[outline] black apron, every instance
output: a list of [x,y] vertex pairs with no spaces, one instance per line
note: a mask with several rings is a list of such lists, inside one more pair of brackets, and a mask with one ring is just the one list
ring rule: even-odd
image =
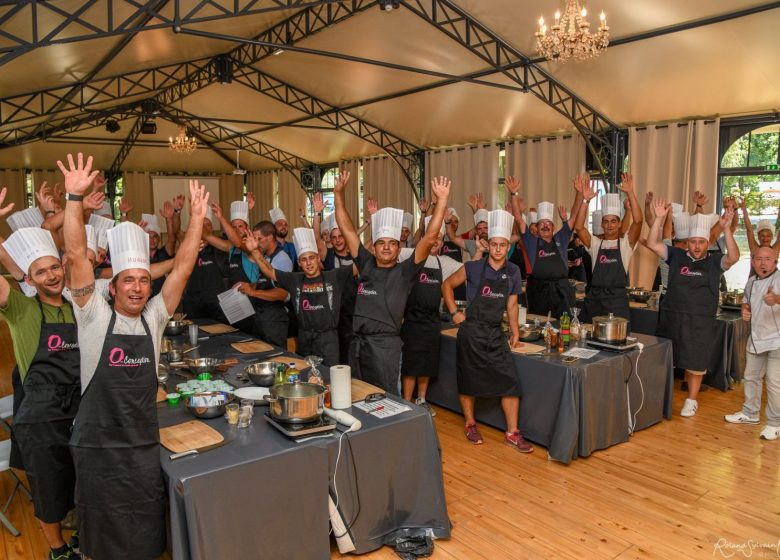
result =
[[[24,398],[24,388],[17,364],[13,369],[11,377],[13,393],[13,415],[16,415]],[[9,466],[15,469],[24,470],[24,466],[18,444],[12,427],[10,436],[11,446],[9,461]]]
[[[242,258],[242,251],[232,246],[228,254],[228,287],[231,288],[236,284],[240,282],[254,284],[246,274],[243,267]],[[233,326],[244,332],[259,338],[261,337],[261,331],[257,331],[255,315],[243,319],[233,324]],[[257,309],[258,301],[255,297],[248,296],[255,309]]]
[[574,288],[568,281],[568,266],[559,253],[559,249],[554,240],[549,243],[538,237],[537,252],[531,276],[528,277],[527,286],[528,311],[533,314],[546,315],[550,312],[554,318],[560,317],[564,311],[569,311],[576,301]]
[[31,487],[36,518],[46,523],[56,523],[61,521],[74,506],[75,472],[68,443],[73,419],[76,415],[80,400],[80,354],[78,350],[76,323],[47,323],[41,304],[38,300],[41,317],[41,327],[38,347],[23,382],[24,397],[14,418],[13,429]]
[[166,549],[165,494],[160,458],[156,402],[157,381],[153,341],[145,318],[141,318],[145,335],[126,335],[112,334],[117,312],[113,312],[95,374],[83,395],[79,413],[74,424],[71,446],[77,473],[76,500],[79,522],[81,552],[95,560],[112,560],[123,558],[142,560],[158,558]]
[[488,265],[486,259],[483,264],[476,295],[466,308],[466,320],[460,324],[457,335],[457,348],[456,353],[458,394],[480,397],[520,396],[520,387],[508,342],[501,328],[501,323],[510,293],[508,275],[494,280],[487,280],[485,273]]
[[[256,313],[254,320],[256,336],[275,346],[287,349],[288,325],[289,320],[287,309],[283,301],[268,301],[256,298],[255,303]],[[261,273],[255,285],[257,290],[267,291],[278,287],[272,280]],[[269,264],[277,254],[283,250],[277,243],[277,248],[268,258]]]
[[436,377],[439,369],[439,358],[441,341],[440,320],[441,287],[443,278],[440,259],[436,257],[439,268],[423,268],[420,272],[407,300],[401,332],[403,346],[401,376],[428,377]]
[[[323,290],[319,292],[301,290],[298,294],[293,295],[299,326],[296,342],[296,353],[303,356],[314,355],[322,357],[324,366],[339,365],[338,313],[334,313],[335,286],[327,281],[322,273],[319,277],[310,280],[321,282]],[[302,287],[306,285],[308,279],[304,278]]]
[[[339,364],[348,364],[351,344],[354,335],[353,330],[353,321],[356,293],[358,282],[354,275],[350,275],[347,279],[342,287],[339,322],[338,327],[339,351]],[[351,255],[340,256],[333,251],[333,268],[352,267],[354,263]]]
[[[441,255],[449,257],[458,262],[463,262],[463,257],[461,249],[456,244],[451,241],[444,241],[440,253]],[[454,289],[454,298],[458,301],[466,301],[466,285],[465,282]]]
[[628,280],[628,275],[623,265],[620,248],[620,238],[616,247],[612,249],[603,249],[603,241],[600,241],[597,256],[597,262],[594,269],[592,281],[588,288],[585,300],[583,314],[581,320],[589,323],[593,317],[611,314],[630,320],[630,310],[627,290]]
[[182,309],[192,319],[205,317],[221,323],[227,322],[219,304],[218,295],[225,289],[222,277],[222,272],[219,266],[217,249],[208,244],[199,254],[191,275],[188,280],[182,300]]
[[711,256],[695,262],[686,255],[670,264],[668,285],[666,295],[661,301],[657,334],[671,339],[673,343],[673,362],[675,367],[695,371],[705,371],[712,360],[712,354],[716,349],[717,342],[713,336],[716,329],[716,320],[720,274],[712,270]]

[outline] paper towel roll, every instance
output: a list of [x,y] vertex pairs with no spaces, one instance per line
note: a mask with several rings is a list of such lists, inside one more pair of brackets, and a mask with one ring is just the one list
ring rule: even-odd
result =
[[335,365],[330,368],[331,407],[334,409],[346,409],[352,407],[351,382],[351,368],[347,365]]

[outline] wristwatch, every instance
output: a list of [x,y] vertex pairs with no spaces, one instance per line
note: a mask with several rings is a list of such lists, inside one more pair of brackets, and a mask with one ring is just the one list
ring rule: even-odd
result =
[[517,196],[520,194],[517,192],[509,192],[510,196]]
[[176,213],[180,213],[181,211],[181,209],[176,209],[175,207],[174,212]]
[[70,193],[66,193],[65,196],[65,200],[68,201],[79,201],[77,202],[83,201],[84,196]]
[[128,215],[128,213],[126,212],[122,212],[121,215],[121,217],[127,217]]

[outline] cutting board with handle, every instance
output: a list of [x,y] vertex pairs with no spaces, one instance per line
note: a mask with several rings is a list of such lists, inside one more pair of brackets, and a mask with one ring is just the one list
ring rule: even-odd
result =
[[458,327],[457,326],[455,327],[449,328],[442,331],[441,332],[442,335],[451,337],[456,338],[457,336],[458,331]]
[[198,328],[206,333],[214,335],[221,334],[236,332],[238,329],[229,325],[219,323],[207,325],[202,325]]
[[517,346],[511,349],[513,353],[524,354],[541,352],[545,351],[545,346],[540,345],[536,344],[523,342],[519,342]]
[[273,346],[265,342],[257,340],[256,341],[233,343],[231,345],[234,349],[242,353],[258,353],[267,352],[272,350],[275,348]]
[[201,449],[219,444],[224,441],[224,437],[220,433],[203,422],[196,420],[192,420],[181,424],[179,424],[160,429],[160,441],[163,446],[174,453],[181,453],[185,451]]
[[353,378],[351,381],[351,389],[352,401],[353,403],[363,401],[367,395],[374,393],[386,394],[384,390],[366,382]]

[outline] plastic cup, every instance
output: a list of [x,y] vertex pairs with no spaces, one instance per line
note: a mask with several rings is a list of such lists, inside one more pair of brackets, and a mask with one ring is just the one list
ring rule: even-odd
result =
[[205,373],[201,373],[197,375],[197,380],[204,381],[210,381],[212,377],[210,373],[206,372]]
[[230,425],[234,425],[238,424],[239,420],[239,413],[240,409],[239,404],[235,403],[231,403],[226,406],[226,416],[227,420]]
[[197,324],[190,324],[188,327],[189,341],[192,346],[196,346],[198,342],[199,328]]
[[180,402],[180,395],[177,393],[168,393],[166,399],[167,397],[167,402],[169,407],[174,408],[178,407]]

